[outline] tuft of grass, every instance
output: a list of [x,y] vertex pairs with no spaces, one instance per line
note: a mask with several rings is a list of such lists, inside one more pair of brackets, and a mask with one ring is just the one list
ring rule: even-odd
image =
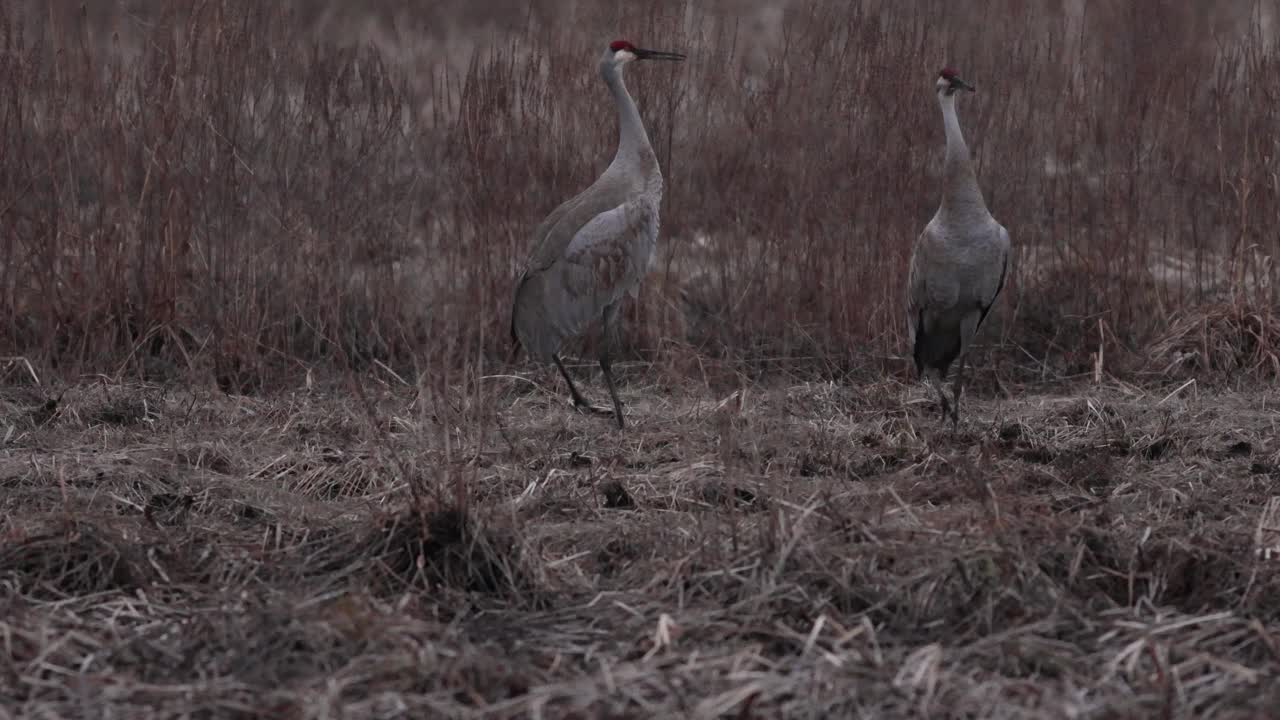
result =
[[1233,303],[1208,305],[1188,310],[1181,314],[1150,350],[1150,360],[1161,372],[1168,374],[1173,370],[1200,374],[1270,378],[1280,377],[1280,349],[1275,342],[1280,335],[1280,320],[1269,305],[1261,307]]
[[501,593],[516,601],[534,591],[533,580],[523,562],[518,540],[513,534],[497,532],[463,511],[445,507],[422,516],[414,511],[388,520],[355,549],[355,558],[372,558],[388,587],[400,592],[412,589],[427,590],[439,586],[470,592]]
[[154,573],[130,542],[93,522],[74,520],[62,527],[25,537],[11,537],[0,553],[0,574],[13,580],[20,591],[45,600],[56,600],[113,591],[130,591],[147,585]]

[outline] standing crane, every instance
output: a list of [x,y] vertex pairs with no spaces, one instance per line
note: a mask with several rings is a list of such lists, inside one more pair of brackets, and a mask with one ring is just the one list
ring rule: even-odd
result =
[[[954,427],[958,425],[965,362],[969,345],[1002,291],[1008,268],[1010,242],[1007,230],[988,212],[959,123],[955,105],[959,90],[976,91],[974,87],[960,78],[954,69],[942,69],[935,85],[944,120],[946,143],[944,182],[940,207],[916,241],[909,266],[907,301],[908,328],[917,372],[937,388],[944,422],[949,413]],[[959,361],[953,388],[954,403],[949,403],[942,386],[951,363]]]
[[618,108],[619,138],[615,157],[603,174],[587,189],[557,207],[535,230],[535,247],[516,283],[510,328],[516,348],[523,346],[538,361],[552,360],[568,384],[574,407],[607,414],[607,410],[592,407],[578,391],[557,354],[565,340],[581,334],[597,317],[602,322],[602,337],[598,358],[613,404],[613,413],[619,428],[625,427],[622,407],[611,371],[611,355],[617,342],[620,306],[627,293],[635,297],[640,283],[652,263],[658,233],[663,181],[660,169],[637,108],[623,81],[622,67],[635,60],[684,60],[683,54],[642,49],[623,39],[610,43],[597,66]]

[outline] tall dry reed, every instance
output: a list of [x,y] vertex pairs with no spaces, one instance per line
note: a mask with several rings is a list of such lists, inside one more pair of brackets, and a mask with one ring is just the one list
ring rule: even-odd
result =
[[282,3],[194,0],[185,3],[5,4],[0,14],[0,355],[22,355],[42,368],[163,376],[190,370],[213,373],[228,389],[246,390],[306,367],[378,361],[398,368],[456,367],[505,358],[511,285],[537,222],[559,202],[586,186],[610,159],[617,126],[593,65],[603,43],[615,36],[691,54],[681,67],[636,67],[628,74],[668,181],[659,258],[639,301],[626,309],[628,354],[651,359],[672,344],[728,358],[814,358],[822,368],[905,368],[900,296],[909,246],[937,205],[943,138],[931,81],[942,64],[956,65],[980,90],[959,108],[990,208],[1012,233],[1018,269],[989,340],[1010,349],[1014,362],[1060,357],[1060,369],[1077,369],[1096,346],[1136,355],[1176,319],[1211,301],[1272,308],[1280,195],[1276,85],[1280,54],[1255,1],[1198,9],[1165,2],[1158,13],[1116,0],[1056,4],[993,0],[964,6],[932,0],[911,2],[611,3]]

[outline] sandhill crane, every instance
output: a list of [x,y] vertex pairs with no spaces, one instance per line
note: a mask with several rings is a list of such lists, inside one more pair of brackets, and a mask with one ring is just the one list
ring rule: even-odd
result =
[[[935,84],[944,120],[946,143],[944,182],[940,207],[916,241],[909,266],[907,301],[908,328],[917,373],[934,383],[940,399],[943,421],[950,411],[953,427],[957,426],[967,348],[1002,291],[1007,273],[1010,242],[1007,230],[988,213],[959,124],[955,106],[958,90],[977,91],[949,68],[942,69]],[[951,363],[959,361],[953,388],[954,404],[949,404],[942,386]]]
[[617,339],[620,305],[627,294],[634,296],[652,261],[658,233],[663,178],[638,110],[623,82],[622,67],[635,60],[684,60],[683,54],[639,48],[624,39],[610,43],[597,66],[617,106],[619,122],[618,145],[614,159],[601,176],[586,190],[557,207],[535,230],[535,247],[515,286],[511,324],[512,340],[541,362],[553,361],[566,381],[575,407],[608,413],[589,404],[578,391],[557,354],[566,339],[581,334],[597,317],[601,321],[602,339],[598,359],[614,406],[613,411],[619,429],[624,427],[623,412],[611,371],[611,354]]

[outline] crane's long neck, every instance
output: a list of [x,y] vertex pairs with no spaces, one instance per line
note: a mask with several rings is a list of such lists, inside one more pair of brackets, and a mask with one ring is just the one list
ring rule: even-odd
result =
[[985,214],[987,209],[960,126],[956,110],[956,94],[940,94],[940,101],[944,122],[946,137],[945,171],[941,210],[949,216],[962,217]]
[[609,62],[602,69],[602,75],[616,103],[619,117],[619,137],[617,151],[609,170],[635,175],[636,173],[648,184],[655,180],[660,184],[661,180],[656,159],[637,107],[624,84],[620,68]]

